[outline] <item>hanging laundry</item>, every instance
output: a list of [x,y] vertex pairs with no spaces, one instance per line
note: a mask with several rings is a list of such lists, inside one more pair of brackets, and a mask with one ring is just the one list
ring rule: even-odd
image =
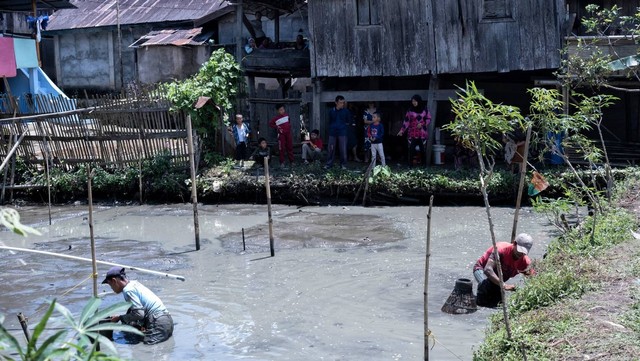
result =
[[41,41],[41,31],[45,31],[49,20],[49,16],[45,15],[36,17],[30,16],[26,16],[26,20],[29,26],[32,30],[35,35],[36,33],[36,41],[39,42]]

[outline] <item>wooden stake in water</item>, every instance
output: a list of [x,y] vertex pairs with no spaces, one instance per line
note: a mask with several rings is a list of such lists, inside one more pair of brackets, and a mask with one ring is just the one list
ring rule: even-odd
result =
[[194,155],[193,136],[191,120],[191,116],[187,114],[186,119],[187,136],[189,157],[190,168],[191,182],[191,198],[193,206],[194,220],[195,240],[195,244],[196,250],[200,250],[199,226],[197,201],[197,197],[196,176]]
[[246,251],[246,247],[245,238],[244,228],[242,228],[242,237],[243,247],[243,251]]
[[522,161],[520,169],[520,178],[519,187],[514,214],[514,218],[511,236],[511,241],[515,240],[517,231],[517,227],[522,196],[526,174],[528,154],[530,140],[532,129],[530,126],[527,131],[524,152],[522,156]]
[[268,214],[269,236],[271,257],[274,257],[275,254],[274,249],[273,226],[271,206],[271,194],[270,190],[269,169],[269,157],[265,157],[264,160],[265,177],[266,197],[267,195]]
[[91,252],[92,269],[93,281],[93,297],[97,298],[98,292],[98,286],[97,279],[98,275],[97,270],[94,233],[93,228],[93,219],[92,214],[93,210],[92,195],[92,176],[93,176],[90,163],[87,167],[87,173],[88,195],[89,211],[88,218],[90,234]]
[[17,316],[21,325],[23,331],[25,335],[25,337],[28,343],[30,340],[30,336],[28,328],[27,320],[26,318],[22,312],[19,312]]
[[425,270],[424,293],[424,360],[429,360],[429,341],[430,331],[428,327],[428,288],[429,270],[430,248],[430,241],[431,219],[433,200],[433,194],[430,198],[429,207],[427,217],[427,234],[426,249]]

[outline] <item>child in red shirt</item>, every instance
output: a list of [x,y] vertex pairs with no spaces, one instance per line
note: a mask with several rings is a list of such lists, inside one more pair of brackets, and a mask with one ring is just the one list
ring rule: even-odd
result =
[[277,104],[276,108],[279,114],[270,120],[269,125],[272,128],[277,129],[278,134],[279,154],[279,158],[281,167],[284,167],[285,153],[287,153],[290,164],[292,167],[294,165],[294,161],[292,139],[290,119],[286,112],[284,104]]

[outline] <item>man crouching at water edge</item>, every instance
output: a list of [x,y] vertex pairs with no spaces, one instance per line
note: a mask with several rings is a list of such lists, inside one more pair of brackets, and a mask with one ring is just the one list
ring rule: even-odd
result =
[[173,321],[171,316],[162,302],[153,292],[137,281],[129,281],[125,273],[125,269],[121,267],[112,267],[107,273],[105,278],[101,284],[108,284],[116,294],[123,293],[125,301],[132,304],[125,315],[111,316],[111,322],[121,322],[139,328],[144,333],[143,344],[154,344],[162,342],[170,338],[173,332]]
[[[531,261],[528,256],[528,252],[530,251],[533,244],[533,240],[531,236],[525,233],[520,233],[512,243],[502,242],[497,242],[497,246],[504,282],[520,273],[528,276],[536,272],[531,268]],[[501,294],[499,278],[497,272],[497,266],[493,252],[493,247],[490,247],[477,261],[474,267],[473,274],[478,283],[476,302],[478,306],[489,307],[496,307],[501,301]],[[515,290],[515,285],[504,283],[504,289],[511,291]]]

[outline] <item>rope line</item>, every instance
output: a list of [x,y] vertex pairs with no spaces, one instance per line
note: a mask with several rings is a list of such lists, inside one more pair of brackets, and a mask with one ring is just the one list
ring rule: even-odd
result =
[[463,359],[452,351],[439,341],[436,338],[431,330],[428,330],[427,336],[433,340],[433,344],[431,347],[432,350],[434,348],[436,343],[437,343],[454,356],[459,360],[461,361],[465,361]]
[[[88,280],[98,276],[97,274],[93,273],[92,273],[84,279],[77,284],[61,294],[59,297],[63,297],[70,293],[71,292],[76,289]],[[27,317],[27,319],[32,318],[40,312],[46,308],[50,307],[49,306],[48,304],[43,304],[33,312],[33,314]]]

